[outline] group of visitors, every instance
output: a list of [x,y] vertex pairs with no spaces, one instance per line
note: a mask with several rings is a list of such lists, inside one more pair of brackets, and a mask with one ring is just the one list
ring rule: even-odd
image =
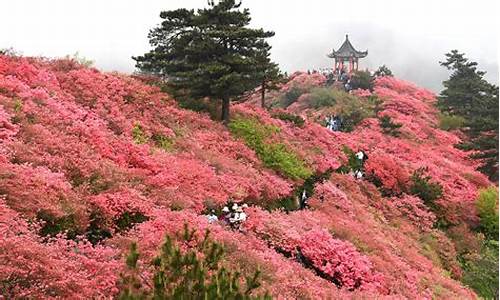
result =
[[[249,206],[246,204],[241,205],[241,206],[236,203],[232,205],[223,207],[221,217],[221,221],[230,226],[231,228],[239,230],[242,223],[247,220],[247,215],[243,210]],[[212,209],[206,217],[207,217],[209,223],[214,223],[219,221],[219,217],[216,215],[215,210]]]
[[353,174],[354,178],[358,179],[362,179],[364,175],[363,171],[364,169],[364,164],[368,157],[367,155],[362,149],[355,154],[355,156],[359,163],[358,165],[359,167],[354,170]]
[[340,131],[342,124],[342,119],[341,117],[336,115],[334,116],[330,115],[325,118],[327,130],[328,129],[332,131]]

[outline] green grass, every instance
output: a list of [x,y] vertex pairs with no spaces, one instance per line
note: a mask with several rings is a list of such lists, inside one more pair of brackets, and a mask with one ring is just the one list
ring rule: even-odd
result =
[[279,127],[261,124],[258,120],[249,118],[237,117],[230,122],[229,129],[233,135],[244,140],[247,146],[254,150],[265,166],[274,170],[291,179],[304,179],[309,177],[312,173],[303,160],[283,143],[270,142],[266,141],[275,134],[279,132]]

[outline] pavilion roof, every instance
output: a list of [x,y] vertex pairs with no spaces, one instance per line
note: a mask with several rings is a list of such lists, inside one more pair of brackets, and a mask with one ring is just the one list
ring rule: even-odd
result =
[[348,36],[346,33],[346,38],[344,42],[340,48],[336,51],[333,48],[331,54],[328,54],[328,57],[333,58],[348,58],[352,56],[358,58],[362,58],[367,56],[368,52],[369,51],[364,51],[364,52],[356,50],[351,43],[348,38]]

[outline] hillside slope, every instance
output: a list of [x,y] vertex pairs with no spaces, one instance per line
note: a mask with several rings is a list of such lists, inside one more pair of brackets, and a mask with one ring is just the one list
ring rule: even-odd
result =
[[[263,285],[258,291],[268,291],[277,298],[317,299],[322,298],[440,298],[457,299],[476,298],[475,294],[457,281],[461,275],[456,257],[457,247],[443,232],[432,227],[438,218],[447,222],[447,226],[473,236],[459,224],[474,225],[477,221],[474,204],[479,188],[491,185],[465,153],[452,147],[460,140],[456,134],[439,130],[432,93],[391,77],[378,79],[374,92],[383,102],[381,111],[403,125],[400,138],[384,134],[375,118],[366,118],[351,132],[331,132],[311,120],[300,126],[281,120],[249,103],[233,106],[234,120],[229,130],[205,115],[178,108],[174,100],[157,89],[126,75],[106,73],[83,67],[72,61],[0,56],[0,269],[0,289],[5,297],[49,298],[95,298],[116,296],[119,291],[119,275],[125,269],[124,257],[131,241],[138,241],[145,280],[149,277],[148,264],[166,235],[180,231],[185,222],[200,232],[209,227],[213,238],[226,245],[228,266],[248,274],[261,268]],[[286,212],[277,208],[311,175],[338,168],[348,161],[342,146],[365,150],[369,157],[365,169],[378,179],[378,187],[368,180],[355,180],[351,175],[334,173],[329,179],[314,185],[309,209]],[[437,216],[426,208],[421,199],[405,194],[413,172],[422,167],[443,187],[443,197],[437,201],[443,215]],[[250,204],[249,218],[239,233],[222,224],[209,224],[204,214],[208,208],[220,209],[229,199]],[[276,94],[284,93],[292,85],[321,84],[322,78],[300,74]],[[322,111],[299,106],[305,96],[288,109],[312,120],[320,118]],[[249,133],[263,135],[261,140],[247,140]],[[308,262],[296,259],[297,248]],[[370,92],[359,93],[359,99],[368,99]]]

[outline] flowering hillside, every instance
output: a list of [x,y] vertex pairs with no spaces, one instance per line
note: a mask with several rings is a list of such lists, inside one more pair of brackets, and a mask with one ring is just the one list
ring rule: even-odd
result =
[[[349,132],[331,132],[319,123],[332,108],[313,108],[305,91],[286,109],[266,111],[256,107],[254,100],[233,106],[233,122],[226,128],[206,115],[178,108],[176,102],[157,88],[126,75],[100,72],[72,61],[0,56],[0,270],[0,294],[6,298],[111,298],[119,295],[127,251],[131,242],[137,241],[140,254],[141,279],[148,285],[152,275],[150,264],[166,235],[173,235],[187,224],[200,232],[209,229],[213,238],[225,245],[227,267],[249,275],[259,268],[262,284],[257,290],[281,299],[418,298],[475,299],[475,293],[460,283],[461,273],[456,252],[473,247],[475,236],[464,224],[473,227],[479,222],[474,204],[480,189],[491,184],[464,152],[453,147],[460,139],[460,135],[438,129],[434,95],[409,83],[390,77],[377,78],[373,92],[357,91],[353,96],[361,102],[379,98],[378,115],[389,115],[394,122],[402,124],[399,137],[386,134],[375,117],[366,117]],[[229,201],[249,203],[248,218],[239,232],[221,223],[210,224],[205,215],[211,208],[219,211]],[[431,208],[414,192],[415,170],[421,170],[443,189]],[[356,151],[362,149],[370,156],[366,163],[366,180],[356,180],[352,175],[334,171],[349,163],[345,146]],[[325,82],[320,75],[298,74],[279,91],[269,94],[277,99],[294,88],[310,89]],[[310,195],[308,209],[281,208],[305,187]],[[299,125],[279,117],[279,112],[301,114],[306,121]],[[324,178],[308,185],[315,174],[329,174]],[[452,231],[462,237],[461,243],[450,238]],[[446,224],[446,231],[435,224],[440,222]]]

